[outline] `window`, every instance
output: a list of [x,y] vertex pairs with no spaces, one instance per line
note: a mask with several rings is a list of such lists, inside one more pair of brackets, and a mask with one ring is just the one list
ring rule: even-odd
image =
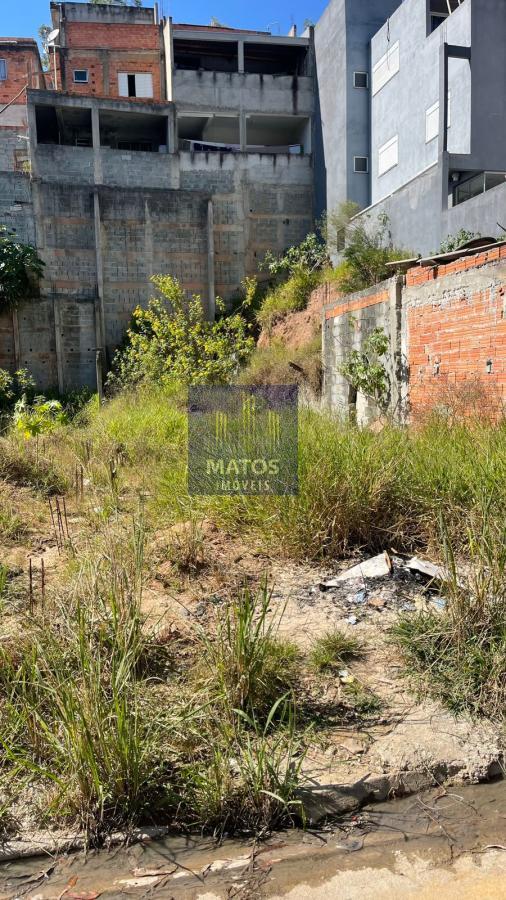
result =
[[373,95],[377,93],[399,70],[400,64],[399,40],[380,58],[373,68],[372,77],[372,89]]
[[7,63],[5,59],[0,59],[0,81],[3,81],[7,79]]
[[88,69],[76,69],[73,73],[73,79],[74,83],[88,83]]
[[398,164],[398,134],[378,149],[378,175],[382,175]]
[[439,101],[438,101],[426,110],[426,143],[431,141],[439,135]]
[[368,72],[354,72],[354,88],[368,88]]
[[[439,101],[438,101],[426,110],[426,144],[438,136],[439,132]],[[449,128],[451,124],[451,94],[449,90],[448,95],[447,118],[447,127]]]
[[152,74],[140,74],[118,73],[118,87],[119,95],[123,97],[149,98],[153,98],[153,89]]
[[356,156],[354,158],[354,173],[363,173],[368,174],[368,157]]

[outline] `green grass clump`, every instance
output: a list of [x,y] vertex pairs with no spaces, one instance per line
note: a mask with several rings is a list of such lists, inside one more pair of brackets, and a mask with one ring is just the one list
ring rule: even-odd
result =
[[339,629],[334,629],[315,639],[310,652],[310,662],[313,668],[319,671],[324,671],[330,669],[339,668],[348,660],[358,656],[363,652],[360,644],[357,639],[347,635]]
[[288,280],[273,288],[267,293],[257,314],[257,321],[261,328],[269,332],[275,323],[286,317],[290,313],[305,309],[311,293],[318,284],[321,276],[317,273],[311,273],[304,270],[300,270],[291,275]]
[[252,592],[247,586],[234,599],[219,610],[214,638],[202,633],[203,652],[202,659],[206,686],[212,695],[220,698],[229,710],[240,710],[250,715],[256,716],[269,710],[277,699],[292,688],[295,680],[298,649],[293,643],[280,638],[279,631],[282,610],[277,613],[271,612],[271,594],[266,583],[256,592]]
[[268,346],[257,347],[251,357],[247,367],[242,370],[238,378],[239,383],[250,385],[277,384],[293,384],[308,385],[315,394],[319,394],[321,389],[322,370],[321,355],[321,339],[319,333],[311,341],[298,348],[288,348],[280,341],[272,340]]
[[30,487],[43,494],[50,495],[63,492],[66,486],[66,479],[54,460],[46,458],[35,442],[29,442],[13,436],[9,438],[0,438],[0,478],[15,485]]
[[[4,773],[18,794],[29,781],[35,790],[38,820],[52,826],[73,825],[84,832],[89,842],[98,845],[113,831],[153,823],[218,830],[263,832],[274,825],[288,822],[301,812],[294,798],[305,750],[296,722],[293,698],[285,690],[292,682],[295,650],[277,639],[275,625],[267,621],[269,593],[243,594],[225,611],[214,639],[195,636],[193,657],[178,666],[177,648],[151,632],[141,607],[144,576],[144,524],[140,517],[130,535],[109,525],[70,573],[68,583],[43,611],[38,607],[26,621],[21,637],[8,632],[0,643],[0,727]],[[9,813],[0,802],[0,828]]]
[[447,423],[438,416],[411,430],[389,424],[378,434],[343,423],[326,413],[302,407],[299,412],[299,495],[281,497],[227,496],[189,497],[186,484],[187,435],[186,396],[178,390],[147,388],[120,394],[102,407],[89,410],[87,425],[67,430],[67,440],[86,465],[87,454],[91,455],[91,478],[97,483],[107,485],[110,456],[122,458],[118,480],[125,485],[138,485],[152,495],[150,507],[159,522],[170,523],[208,517],[234,533],[246,533],[266,548],[298,558],[315,559],[339,556],[358,546],[372,552],[392,545],[412,550],[440,544],[436,517],[443,508],[453,541],[461,540],[462,524],[476,507],[484,490],[490,493],[491,515],[499,521],[506,511],[506,424],[482,425]]
[[392,630],[392,637],[402,653],[407,672],[424,692],[440,700],[457,714],[466,711],[476,715],[485,715],[504,719],[506,703],[506,525],[494,517],[490,494],[483,499],[480,509],[472,513],[467,528],[463,529],[465,572],[459,570],[446,525],[442,523],[442,536],[449,576],[444,590],[446,605],[441,613],[433,612],[402,616]]

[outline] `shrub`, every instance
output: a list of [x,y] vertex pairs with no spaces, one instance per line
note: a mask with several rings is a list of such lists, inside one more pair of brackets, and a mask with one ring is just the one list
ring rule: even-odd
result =
[[346,229],[346,243],[342,253],[343,258],[331,279],[343,293],[351,293],[365,289],[396,274],[388,263],[411,256],[410,252],[393,247],[389,227],[389,220],[387,214],[381,214],[373,226],[370,221],[371,217],[364,214],[359,221],[351,223]]
[[291,274],[287,281],[273,288],[267,293],[257,314],[257,320],[261,328],[269,332],[274,324],[291,313],[305,308],[312,292],[320,281],[318,273],[311,272],[301,269]]
[[462,227],[455,235],[448,235],[446,239],[441,242],[438,252],[442,254],[444,253],[448,253],[457,249],[462,245],[475,238],[481,237],[482,236],[478,233],[470,231]]
[[0,224],[0,311],[8,307],[16,306],[19,301],[26,297],[32,292],[31,277],[39,278],[43,276],[44,263],[38,255],[36,249],[32,245],[23,243],[15,239],[15,232],[8,230],[6,226]]
[[133,315],[133,326],[128,330],[125,348],[117,353],[114,363],[114,373],[110,380],[113,385],[130,385],[146,380],[158,383],[173,380],[186,384],[227,383],[252,351],[254,344],[253,338],[249,336],[247,322],[238,314],[225,317],[222,304],[217,298],[217,307],[222,316],[214,322],[208,322],[200,298],[195,295],[188,301],[177,280],[169,275],[156,275],[151,279],[161,295],[151,299],[146,310],[138,306]]
[[277,257],[270,252],[265,255],[261,268],[267,270],[272,275],[286,275],[291,276],[300,272],[311,274],[322,268],[328,260],[326,248],[319,235],[311,232],[300,244],[290,247],[281,255]]

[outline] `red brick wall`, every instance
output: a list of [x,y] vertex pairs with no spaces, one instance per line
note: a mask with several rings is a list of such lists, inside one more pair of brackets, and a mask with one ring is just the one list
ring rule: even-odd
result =
[[159,29],[157,25],[97,23],[79,22],[68,22],[65,26],[65,34],[66,46],[70,49],[78,49],[99,48],[103,49],[140,50],[147,49],[159,51]]
[[[417,290],[408,292],[407,325],[407,360],[409,367],[409,393],[411,410],[414,415],[426,411],[445,398],[471,397],[473,386],[485,405],[497,406],[501,399],[506,402],[506,272],[499,264],[506,256],[506,245],[456,260],[446,265],[412,269],[406,275],[406,286]],[[487,363],[490,359],[492,363],[491,373],[487,373]]]
[[[151,74],[153,82],[153,100],[163,100],[161,77],[160,33],[158,25],[68,22],[65,27],[65,36],[66,48],[63,54],[65,74],[65,90],[70,93],[84,95],[104,96],[118,98],[118,72]],[[87,84],[75,84],[73,80],[73,70],[87,68],[89,72],[89,80]]]
[[[160,56],[158,52],[154,53],[150,51],[111,51],[107,52],[108,76],[108,85],[104,77],[104,68],[103,57],[92,50],[70,51],[65,57],[66,91],[74,94],[100,96],[119,98],[118,85],[118,72],[135,73],[151,73],[153,83],[153,100],[163,100],[162,93]],[[89,75],[89,80],[87,84],[74,84],[73,79],[73,73],[74,69],[88,69]],[[141,98],[127,98],[132,100]]]
[[[40,66],[38,52],[34,44],[33,48],[11,48],[0,45],[0,58],[6,60],[7,68],[7,79],[0,81],[0,106],[10,102],[27,83],[30,69],[32,74],[30,86],[38,87],[37,78],[43,78]],[[20,97],[16,100],[16,104],[26,104],[26,94],[22,93]],[[43,82],[39,86],[44,87]]]
[[362,297],[351,300],[342,299],[338,304],[330,309],[325,310],[325,318],[328,319],[342,315],[344,313],[351,313],[358,310],[367,308],[386,301],[389,299],[389,290],[385,289],[375,293],[369,293]]

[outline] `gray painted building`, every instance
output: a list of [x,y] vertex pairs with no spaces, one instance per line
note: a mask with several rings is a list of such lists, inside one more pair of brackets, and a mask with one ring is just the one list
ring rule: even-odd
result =
[[[371,217],[387,212],[394,244],[423,253],[433,252],[445,237],[463,227],[493,236],[503,234],[498,222],[506,226],[506,102],[504,88],[506,81],[506,5],[503,0],[404,0],[400,3],[349,3],[333,0],[315,29],[316,72],[318,80],[321,142],[315,144],[317,198],[319,209],[335,209],[345,198],[357,201]],[[361,58],[365,60],[370,82],[360,101],[353,94],[354,74]],[[369,176],[361,176],[355,171],[357,154],[367,155]],[[358,9],[368,25],[357,23]],[[376,27],[383,11],[383,21]]]

